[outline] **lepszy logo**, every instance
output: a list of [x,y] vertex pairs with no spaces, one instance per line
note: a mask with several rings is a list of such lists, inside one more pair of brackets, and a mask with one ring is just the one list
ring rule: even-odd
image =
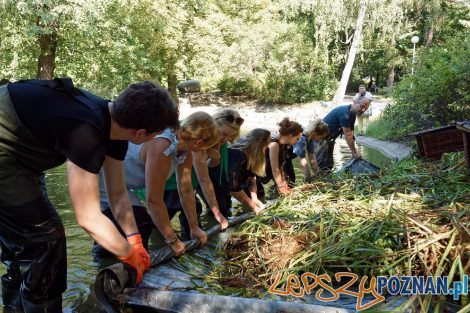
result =
[[[300,280],[296,275],[291,275],[287,278],[285,290],[276,289],[282,276],[278,274],[273,285],[267,290],[271,293],[279,295],[291,295],[297,297],[302,297],[306,294],[310,294],[313,288],[320,288],[316,291],[315,296],[319,301],[326,302],[336,301],[341,293],[357,297],[356,310],[361,311],[382,302],[385,298],[381,293],[386,286],[389,294],[394,295],[401,294],[410,295],[415,294],[452,295],[456,301],[460,295],[468,295],[468,275],[463,275],[463,281],[454,281],[453,288],[449,288],[449,280],[447,276],[434,278],[421,276],[417,277],[407,276],[398,277],[394,276],[388,278],[384,276],[372,277],[368,283],[368,277],[364,276],[360,282],[358,291],[348,290],[359,278],[357,274],[345,272],[338,272],[334,277],[339,284],[343,278],[351,278],[341,286],[335,289],[329,285],[333,281],[328,274],[318,275],[310,273],[305,273],[301,275]],[[366,294],[372,294],[375,299],[363,305],[362,301]],[[322,297],[323,291],[327,291],[332,295],[329,297]]]

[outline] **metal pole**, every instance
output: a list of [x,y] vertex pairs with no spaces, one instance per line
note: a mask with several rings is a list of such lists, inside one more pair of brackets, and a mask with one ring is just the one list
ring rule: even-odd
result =
[[411,74],[415,73],[414,72],[415,55],[415,48],[416,44],[414,43],[413,43],[413,50],[412,63]]

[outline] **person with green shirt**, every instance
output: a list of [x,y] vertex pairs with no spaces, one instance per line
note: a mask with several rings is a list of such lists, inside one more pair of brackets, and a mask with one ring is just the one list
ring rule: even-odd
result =
[[[230,187],[231,183],[229,177],[228,165],[229,161],[228,154],[228,143],[234,142],[240,135],[240,129],[244,120],[236,110],[231,108],[222,108],[212,115],[221,135],[219,143],[214,147],[207,150],[207,163],[209,176],[213,186],[218,207],[222,215],[227,218],[231,215],[231,200]],[[198,193],[208,208],[212,208],[209,212],[213,213],[213,207],[215,206],[212,201],[206,197],[201,188],[198,188]],[[218,221],[218,215],[214,216]]]
[[[204,112],[195,112],[182,121],[179,129],[172,129],[168,128],[147,143],[139,145],[130,144],[124,163],[126,178],[126,185],[136,216],[142,217],[137,222],[139,231],[142,235],[142,242],[147,246],[151,230],[155,225],[163,236],[166,242],[177,256],[185,252],[184,244],[180,241],[171,225],[168,210],[164,200],[165,184],[172,175],[176,173],[177,190],[181,198],[182,208],[187,218],[189,226],[189,234],[192,239],[198,238],[203,246],[207,241],[207,235],[198,225],[194,192],[191,182],[192,162],[192,152],[196,153],[211,147],[219,141],[220,135],[212,117]],[[113,220],[113,216],[109,214],[106,203],[106,190],[101,189],[101,196],[103,213]],[[107,252],[95,244],[93,248],[93,253],[98,256],[103,256]],[[145,203],[140,199],[144,194]]]

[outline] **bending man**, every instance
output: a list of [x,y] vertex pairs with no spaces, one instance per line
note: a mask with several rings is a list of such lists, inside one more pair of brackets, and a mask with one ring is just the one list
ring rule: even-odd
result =
[[148,141],[168,126],[178,125],[178,110],[166,91],[150,82],[142,82],[131,85],[121,94],[114,103],[74,87],[71,79],[57,79],[52,81],[38,80],[21,81],[0,87],[0,234],[1,260],[7,267],[7,274],[2,276],[3,305],[30,312],[62,312],[62,294],[66,288],[66,248],[64,228],[55,209],[41,190],[41,185],[38,181],[38,174],[67,162],[68,187],[77,222],[100,244],[137,271],[137,283],[150,263],[148,254],[139,242],[125,239],[108,218],[101,214],[98,187],[99,178],[97,174],[102,166],[104,167],[109,200],[116,218],[127,235],[137,233],[137,228],[124,182],[123,160],[126,154],[128,141],[139,144]]
[[333,157],[334,146],[336,138],[342,134],[344,134],[346,142],[352,153],[353,158],[361,159],[362,157],[356,148],[354,136],[354,125],[356,120],[356,116],[361,116],[368,108],[370,104],[370,100],[362,95],[361,97],[354,99],[352,105],[345,105],[339,106],[330,111],[322,120],[328,125],[329,133],[326,139],[322,142],[320,147],[317,152],[316,156],[318,165],[321,170],[331,170],[334,164]]

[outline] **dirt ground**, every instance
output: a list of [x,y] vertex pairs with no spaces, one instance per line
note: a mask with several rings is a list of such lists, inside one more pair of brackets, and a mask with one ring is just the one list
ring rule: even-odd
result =
[[[331,103],[318,101],[306,103],[289,105],[272,105],[260,104],[255,100],[249,99],[245,97],[227,96],[222,96],[214,94],[206,94],[199,93],[195,94],[188,94],[180,96],[180,112],[182,119],[195,111],[203,111],[212,114],[222,107],[230,107],[238,110],[238,111],[245,120],[245,122],[242,127],[242,132],[246,132],[254,128],[265,128],[271,131],[277,130],[277,125],[285,116],[298,122],[303,126],[307,126],[310,121],[316,118],[322,118],[335,106]],[[372,119],[377,118],[391,99],[376,96],[372,104]],[[345,95],[344,104],[348,104],[352,103],[352,95]]]

